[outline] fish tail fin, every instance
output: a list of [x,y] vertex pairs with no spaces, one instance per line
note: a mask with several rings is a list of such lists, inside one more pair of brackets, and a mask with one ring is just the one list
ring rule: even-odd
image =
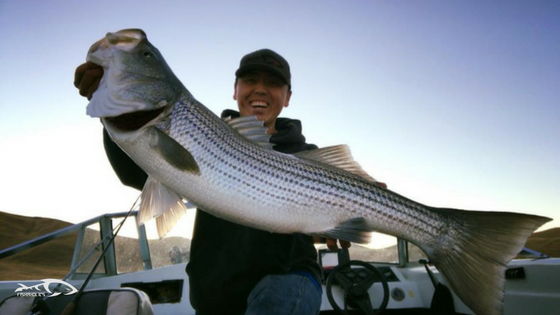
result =
[[186,213],[187,209],[183,201],[183,198],[173,191],[169,189],[151,176],[149,176],[142,190],[140,207],[137,219],[138,225],[144,224],[155,217],[159,237],[162,238],[168,233],[181,217]]
[[21,286],[14,291],[14,292],[18,292],[31,288],[24,285],[25,284],[18,283],[17,284]]
[[505,274],[506,266],[523,248],[528,237],[539,227],[552,219],[539,216],[506,212],[494,212],[466,211],[450,209],[433,208],[431,209],[456,222],[458,227],[450,230],[446,237],[438,235],[434,245],[429,249],[423,249],[428,255],[430,260],[446,278],[449,282],[453,290],[460,298],[468,306],[477,314],[502,314],[505,282]]

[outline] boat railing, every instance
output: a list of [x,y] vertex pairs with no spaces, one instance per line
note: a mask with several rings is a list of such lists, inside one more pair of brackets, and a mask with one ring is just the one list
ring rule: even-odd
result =
[[[64,278],[80,278],[80,275],[76,273],[78,269],[97,249],[109,247],[103,258],[104,272],[101,276],[109,276],[117,274],[117,262],[114,244],[111,240],[114,232],[113,223],[113,219],[125,218],[129,212],[120,212],[118,213],[106,214],[51,232],[25,242],[0,250],[0,259],[5,258],[75,232],[77,232],[77,236],[75,244],[70,269],[70,273]],[[152,269],[152,264],[149,249],[145,226],[141,225],[137,227],[138,231],[138,243],[144,270]],[[100,242],[90,249],[88,253],[82,256],[82,248],[87,227],[98,223],[100,231]],[[137,211],[133,211],[129,215],[134,221],[137,215]]]

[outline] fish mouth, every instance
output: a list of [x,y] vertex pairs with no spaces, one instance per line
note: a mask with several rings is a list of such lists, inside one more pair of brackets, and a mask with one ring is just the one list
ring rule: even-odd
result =
[[116,128],[122,131],[134,131],[139,129],[144,126],[158,116],[165,110],[165,106],[157,109],[146,111],[140,111],[129,113],[122,114],[118,116],[113,117],[109,117],[103,118],[106,122],[111,124]]
[[122,50],[129,52],[133,50],[140,42],[147,40],[146,34],[141,29],[126,29],[113,33],[107,33],[107,35],[93,44],[90,48],[87,55],[86,60],[104,67],[108,65],[109,60],[108,55],[110,55],[112,46]]

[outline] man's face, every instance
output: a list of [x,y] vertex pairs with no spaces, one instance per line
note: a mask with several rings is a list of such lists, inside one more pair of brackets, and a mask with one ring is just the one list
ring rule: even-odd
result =
[[274,125],[278,116],[284,107],[288,107],[292,91],[288,87],[277,75],[264,71],[256,71],[250,72],[239,77],[234,87],[234,92],[233,99],[237,101],[239,111],[241,116],[246,116],[255,115],[261,120],[265,120],[265,127],[272,127],[269,131],[274,132]]

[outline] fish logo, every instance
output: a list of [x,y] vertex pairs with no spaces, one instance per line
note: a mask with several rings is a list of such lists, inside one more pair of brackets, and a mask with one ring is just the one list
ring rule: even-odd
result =
[[[78,291],[74,286],[64,281],[56,279],[43,279],[41,283],[31,286],[27,286],[23,284],[19,283],[17,285],[21,286],[14,291],[18,296],[33,297],[41,296],[42,297],[52,297],[60,295],[71,295],[77,293]],[[51,285],[56,285],[51,292]]]

